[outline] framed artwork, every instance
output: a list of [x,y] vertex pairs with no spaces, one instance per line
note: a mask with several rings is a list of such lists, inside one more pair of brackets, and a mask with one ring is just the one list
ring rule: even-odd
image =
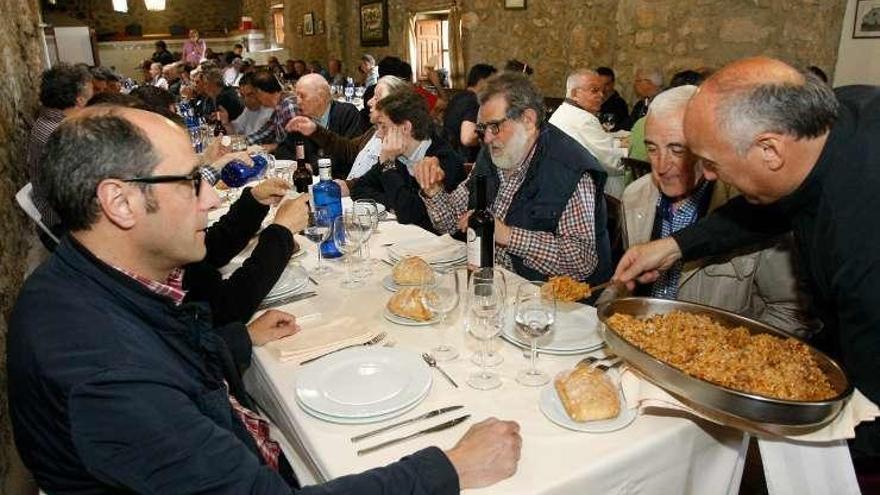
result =
[[510,10],[522,10],[526,9],[526,4],[527,0],[504,0],[504,8]]
[[360,5],[360,37],[362,46],[386,46],[389,44],[388,35],[388,13],[387,0],[361,0]]
[[880,0],[857,0],[853,32],[853,38],[880,38]]
[[314,35],[315,31],[314,14],[311,12],[307,12],[309,13],[304,14],[303,23],[303,33],[308,36]]

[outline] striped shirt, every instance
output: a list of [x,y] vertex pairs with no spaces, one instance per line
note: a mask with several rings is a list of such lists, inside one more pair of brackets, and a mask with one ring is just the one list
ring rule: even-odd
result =
[[[507,247],[495,246],[495,260],[498,265],[513,270],[510,254],[520,257],[527,266],[547,276],[568,275],[581,281],[589,277],[598,265],[598,256],[596,247],[595,222],[596,187],[591,175],[584,173],[561,216],[555,232],[532,231],[512,226],[510,242]],[[423,197],[427,211],[435,228],[441,232],[451,233],[456,231],[458,220],[468,210],[469,189],[470,178],[450,193],[442,191],[431,198]],[[505,218],[516,194],[523,182],[536,150],[534,145],[519,166],[508,171],[498,169],[500,183],[497,195],[489,210],[498,219]]]
[[296,115],[298,110],[295,95],[288,95],[282,97],[274,109],[273,115],[260,129],[246,136],[248,145],[256,144],[279,143],[283,142],[287,135],[285,127],[288,121]]
[[66,115],[62,110],[44,107],[35,121],[30,133],[27,150],[28,170],[29,178],[33,186],[33,200],[42,217],[42,221],[49,229],[60,223],[60,218],[49,205],[45,187],[41,179],[42,169],[40,165],[41,157],[51,135],[64,119]]

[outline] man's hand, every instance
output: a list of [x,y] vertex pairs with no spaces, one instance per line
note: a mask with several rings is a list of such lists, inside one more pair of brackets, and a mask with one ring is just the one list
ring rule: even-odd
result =
[[[235,160],[243,162],[249,166],[253,166],[253,162],[250,156],[247,152],[240,152],[226,153],[211,162],[211,167],[216,170],[220,170],[228,163]],[[215,142],[219,142],[221,140],[215,140]]]
[[255,200],[264,205],[274,205],[281,202],[290,188],[290,183],[279,177],[272,177],[263,181],[251,189],[251,193]]
[[642,284],[651,283],[657,280],[661,272],[670,268],[675,262],[681,258],[682,254],[678,245],[672,236],[647,243],[634,246],[627,250],[620,261],[612,278],[613,281],[625,284],[629,290],[634,290],[637,281]]
[[256,346],[261,346],[267,343],[293,334],[300,330],[293,315],[279,310],[270,309],[247,325],[248,332],[253,345]]
[[439,160],[435,157],[427,157],[415,165],[414,170],[414,175],[425,196],[432,197],[443,190],[443,182],[445,177],[445,173],[440,165]]
[[348,186],[348,182],[346,180],[338,179],[334,179],[335,183],[340,186],[341,192],[341,196],[344,197],[349,197],[350,195],[350,191]]
[[512,232],[512,228],[504,223],[502,220],[496,217],[495,220],[494,233],[494,237],[495,243],[500,246],[505,247],[509,245],[511,238]]
[[382,139],[382,145],[379,158],[380,162],[384,162],[388,160],[394,160],[399,156],[403,154],[405,150],[405,139],[402,131],[400,127],[390,127],[385,135]]
[[308,226],[308,219],[309,211],[308,202],[309,196],[305,193],[296,198],[283,201],[278,208],[273,223],[286,227],[290,232],[294,234],[303,230]]
[[311,118],[304,116],[295,116],[288,121],[284,128],[291,133],[297,132],[305,136],[309,136],[315,132],[317,125]]
[[231,148],[223,145],[221,139],[214,139],[207,147],[204,152],[203,157],[206,163],[213,163],[214,161],[231,152]]
[[461,232],[466,233],[467,231],[469,219],[474,210],[469,210],[462,214],[457,223],[458,228]]
[[465,489],[485,487],[512,476],[516,472],[517,464],[521,454],[522,439],[519,433],[519,425],[512,421],[502,421],[495,418],[490,418],[472,426],[452,449],[445,453],[458,473],[460,488]]

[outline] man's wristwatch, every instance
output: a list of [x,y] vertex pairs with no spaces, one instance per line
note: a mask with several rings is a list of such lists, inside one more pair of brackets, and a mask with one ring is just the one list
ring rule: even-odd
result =
[[394,159],[388,159],[381,162],[380,165],[381,172],[385,172],[396,168],[396,160]]

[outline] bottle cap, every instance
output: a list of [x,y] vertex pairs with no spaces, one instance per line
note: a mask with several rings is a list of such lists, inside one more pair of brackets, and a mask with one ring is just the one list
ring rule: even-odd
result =
[[331,163],[331,159],[327,158],[321,158],[318,160],[318,164],[319,168],[330,168],[332,164]]

